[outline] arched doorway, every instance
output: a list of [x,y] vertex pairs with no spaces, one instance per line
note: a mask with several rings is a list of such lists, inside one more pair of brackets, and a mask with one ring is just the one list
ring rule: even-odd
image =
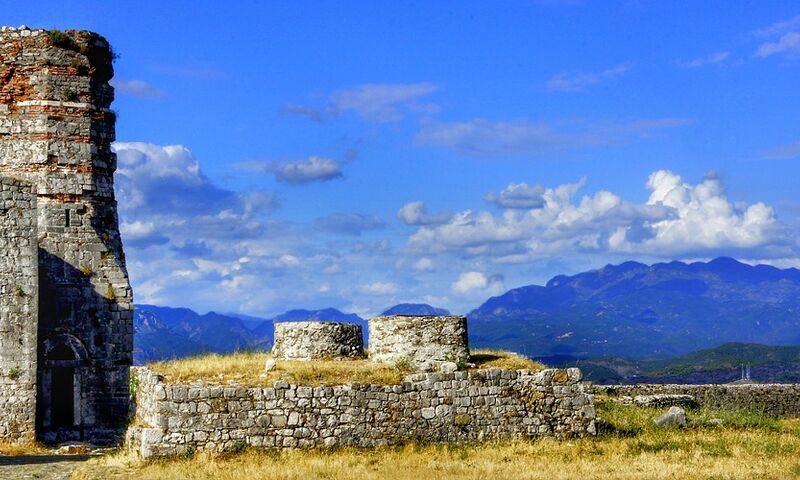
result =
[[67,334],[62,334],[45,340],[42,344],[42,363],[39,370],[39,378],[37,420],[40,439],[48,443],[82,439],[83,421],[83,394],[81,386],[87,361],[86,349],[77,337]]

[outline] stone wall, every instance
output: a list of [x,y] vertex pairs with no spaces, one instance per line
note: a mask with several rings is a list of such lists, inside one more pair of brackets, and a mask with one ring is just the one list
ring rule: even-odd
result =
[[94,33],[82,31],[59,32],[2,27],[0,31],[0,175],[31,182],[38,197],[39,273],[38,364],[37,423],[43,439],[50,441],[84,438],[100,441],[104,433],[120,429],[129,409],[128,369],[132,361],[133,326],[132,319],[133,303],[119,231],[113,180],[117,159],[110,148],[115,136],[115,113],[109,108],[115,94],[108,82],[113,74],[113,54],[106,39]]
[[37,316],[38,300],[38,282],[36,198],[30,185],[16,180],[0,177],[0,413],[0,439],[5,441],[28,442],[35,440],[36,363],[37,329],[34,320]]
[[638,384],[634,385],[599,385],[595,387],[597,393],[601,393],[614,397],[662,394],[672,394],[691,395],[702,407],[742,410],[753,412],[760,412],[771,416],[796,418],[800,417],[800,384],[716,384],[694,385],[660,384]]
[[364,356],[362,329],[360,325],[351,323],[316,321],[294,321],[290,322],[274,322],[274,344],[272,350],[274,357],[295,360],[308,360],[326,358],[348,358]]
[[462,442],[496,438],[579,437],[595,434],[595,414],[591,385],[581,382],[579,369],[537,371],[493,369],[450,373],[420,373],[407,376],[401,385],[377,385],[355,384],[333,387],[308,387],[279,381],[269,388],[253,388],[165,383],[160,376],[144,367],[135,370],[135,417],[126,439],[127,447],[146,457],[175,455],[191,451],[218,451],[236,450],[246,446],[269,448],[299,447],[305,448],[345,446],[368,447],[399,444],[411,440],[431,442]]
[[381,316],[369,319],[369,356],[371,360],[393,364],[404,361],[410,362],[412,366],[426,371],[445,361],[454,362],[461,365],[467,362],[469,358],[467,327],[467,320],[465,316],[426,316],[397,315],[393,316]]

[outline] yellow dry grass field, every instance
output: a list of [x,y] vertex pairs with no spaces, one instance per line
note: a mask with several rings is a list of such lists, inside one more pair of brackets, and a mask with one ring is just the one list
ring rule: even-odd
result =
[[[265,373],[264,364],[272,355],[264,352],[244,352],[224,355],[212,354],[183,359],[152,363],[147,367],[165,376],[166,382],[197,382],[225,384],[232,383],[244,386],[271,386],[275,380],[284,380],[292,383],[313,386],[353,383],[399,384],[408,371],[393,365],[371,362],[365,359],[349,360],[333,360],[297,361],[277,360],[275,369]],[[512,353],[493,350],[476,350],[471,357],[477,368],[506,368],[540,370],[543,366],[524,357]]]
[[[455,480],[610,479],[784,479],[800,477],[800,421],[772,419],[750,414],[720,411],[689,411],[690,425],[685,428],[656,429],[651,420],[662,411],[604,403],[598,405],[599,414],[606,420],[597,438],[565,440],[546,439],[535,441],[513,440],[470,445],[410,445],[372,450],[343,449],[328,451],[285,450],[280,452],[249,450],[235,454],[217,455],[196,454],[191,458],[143,461],[121,453],[91,460],[77,470],[73,478],[87,480],[114,478],[239,480],[245,478],[265,478],[285,480],[308,480],[312,479],[347,480],[385,479],[390,480],[450,479]],[[722,418],[723,426],[713,426],[710,418]]]
[[35,455],[42,455],[50,453],[50,449],[46,448],[44,445],[37,443],[15,444],[17,443],[0,442],[0,456],[12,456]]

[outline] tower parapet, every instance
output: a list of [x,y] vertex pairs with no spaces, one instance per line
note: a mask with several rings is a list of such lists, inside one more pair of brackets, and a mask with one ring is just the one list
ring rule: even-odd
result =
[[272,351],[277,358],[296,360],[331,359],[341,359],[356,358],[364,356],[362,330],[361,325],[342,322],[310,321],[293,321],[274,323],[274,345]]

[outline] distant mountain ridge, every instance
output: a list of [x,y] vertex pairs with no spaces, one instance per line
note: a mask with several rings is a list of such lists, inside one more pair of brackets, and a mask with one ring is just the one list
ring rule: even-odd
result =
[[450,315],[449,310],[434,307],[428,304],[402,303],[389,308],[381,313],[382,316],[395,315]]
[[610,384],[629,383],[677,383],[686,384],[729,383],[742,379],[742,367],[746,366],[749,370],[751,381],[762,383],[800,383],[800,346],[776,346],[742,343],[727,343],[717,347],[689,353],[678,357],[665,359],[632,359],[617,357],[579,359],[566,356],[540,358],[544,363],[560,367],[576,366],[581,368],[586,378],[598,383]]
[[[719,258],[709,262],[644,264],[627,262],[577,274],[556,276],[543,286],[533,285],[516,288],[488,300],[468,314],[470,341],[472,348],[488,347],[508,349],[530,356],[562,361],[592,358],[595,371],[618,377],[618,372],[644,374],[640,363],[649,358],[666,359],[731,342],[771,345],[800,345],[800,270],[748,265],[729,258]],[[366,319],[331,308],[315,310],[292,310],[268,319],[236,314],[209,313],[201,315],[189,309],[136,305],[135,359],[137,363],[206,352],[226,352],[244,349],[266,349],[271,348],[274,322],[304,320],[347,321],[362,324],[366,336]],[[385,310],[383,314],[446,314],[446,310],[423,304],[399,304]]]
[[800,270],[748,265],[725,257],[706,262],[685,263],[673,262],[650,265],[628,262],[570,276],[558,275],[542,286],[532,285],[514,289],[488,300],[468,315],[471,345],[504,348],[535,356],[560,355],[591,357],[623,355],[633,357],[656,356],[673,356],[729,342],[776,344],[800,344]]
[[314,310],[291,310],[269,319],[237,314],[219,314],[215,312],[200,314],[188,308],[176,308],[142,304],[134,307],[134,363],[141,364],[158,360],[196,355],[206,353],[227,353],[243,350],[269,350],[274,340],[274,322],[316,320],[348,322],[362,325],[366,337],[366,321],[357,315],[345,313],[333,308]]

